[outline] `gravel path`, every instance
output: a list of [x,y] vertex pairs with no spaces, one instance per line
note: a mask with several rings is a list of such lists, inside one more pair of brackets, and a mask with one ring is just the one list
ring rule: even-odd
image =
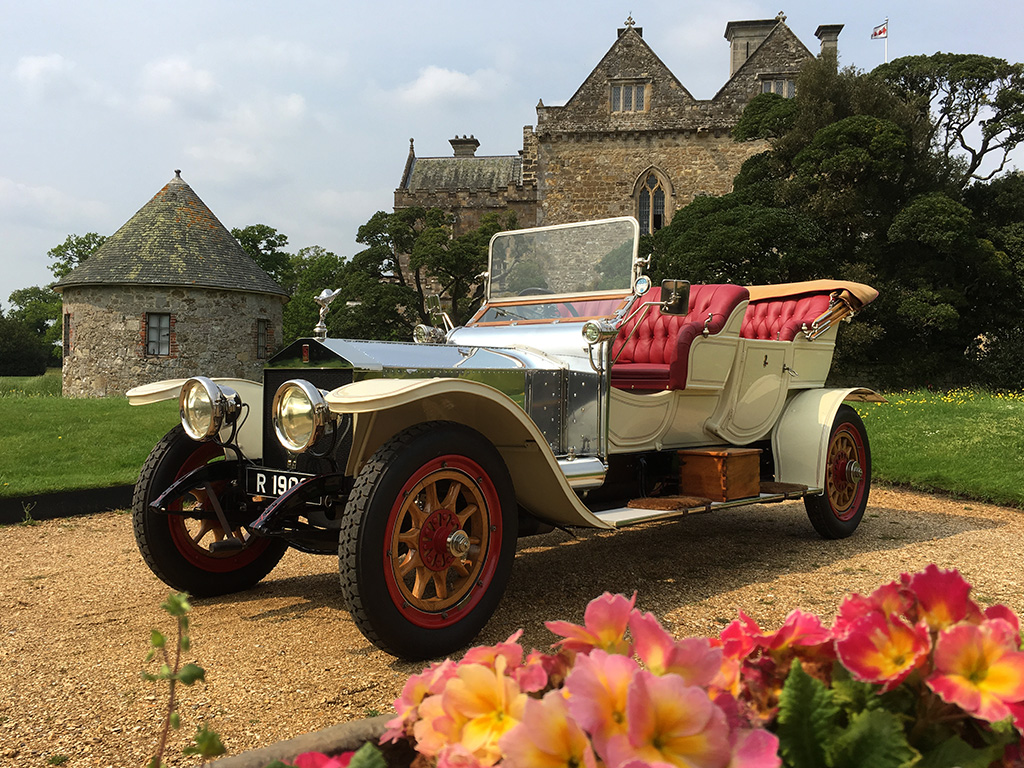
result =
[[[959,569],[975,587],[973,596],[984,605],[1001,602],[1023,613],[1024,516],[1016,510],[876,488],[862,526],[851,539],[830,542],[818,539],[798,502],[742,508],[611,533],[581,532],[575,538],[561,531],[521,541],[508,593],[478,642],[494,643],[522,627],[526,647],[546,648],[553,639],[542,621],[558,617],[580,622],[586,602],[605,591],[638,593],[638,607],[654,612],[676,635],[715,634],[742,609],[767,628],[774,628],[793,607],[804,607],[830,620],[844,594],[869,591],[904,572],[918,570],[930,562]],[[156,739],[166,691],[140,679],[151,628],[172,632],[171,620],[158,607],[170,591],[147,570],[136,550],[128,514],[116,512],[0,529],[0,766],[144,766]],[[199,721],[209,720],[233,754],[341,722],[388,711],[405,678],[424,665],[400,662],[367,644],[340,606],[335,558],[289,552],[272,574],[255,589],[237,595],[193,602],[191,658],[207,670],[207,684],[181,690],[182,729],[166,754],[171,765],[195,765],[180,753]]]

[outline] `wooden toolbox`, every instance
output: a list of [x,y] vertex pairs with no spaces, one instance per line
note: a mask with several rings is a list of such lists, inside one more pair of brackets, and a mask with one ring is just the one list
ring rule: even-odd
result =
[[708,498],[713,501],[727,501],[758,496],[760,487],[760,459],[761,449],[732,447],[706,449],[686,449],[678,451],[680,467],[680,493]]

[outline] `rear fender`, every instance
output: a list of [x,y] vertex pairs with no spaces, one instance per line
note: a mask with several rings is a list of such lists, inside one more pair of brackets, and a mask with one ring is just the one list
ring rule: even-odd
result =
[[865,388],[841,388],[804,390],[790,397],[772,432],[772,445],[775,462],[776,480],[780,482],[801,484],[816,488],[824,488],[828,445],[833,421],[840,406],[845,401],[872,402],[886,402],[884,398],[873,391]]
[[[235,378],[213,378],[214,383],[227,385],[237,392],[248,409],[243,415],[235,436],[235,440],[246,457],[252,459],[262,459],[263,405],[263,383]],[[170,379],[143,385],[131,389],[126,392],[130,405],[137,406],[178,398],[182,387],[188,379]],[[221,431],[219,437],[226,441],[231,437],[231,426],[226,426]]]
[[483,434],[499,451],[511,475],[519,504],[536,517],[553,524],[605,528],[613,527],[594,516],[581,502],[570,486],[546,440],[534,423],[516,403],[493,387],[470,380],[436,378],[432,379],[370,379],[346,385],[331,392],[325,398],[333,413],[353,415],[353,443],[345,473],[354,476],[384,442],[401,431],[418,423],[441,420],[463,424]]

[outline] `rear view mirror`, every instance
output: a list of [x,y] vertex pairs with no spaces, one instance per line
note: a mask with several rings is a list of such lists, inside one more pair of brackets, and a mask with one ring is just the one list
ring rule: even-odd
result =
[[690,283],[684,280],[667,279],[662,281],[661,288],[661,295],[662,301],[660,307],[662,314],[682,316],[688,314]]

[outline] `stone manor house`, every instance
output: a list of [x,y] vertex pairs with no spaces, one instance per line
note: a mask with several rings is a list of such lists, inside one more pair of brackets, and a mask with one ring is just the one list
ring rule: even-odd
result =
[[[480,143],[473,135],[452,138],[453,157],[416,157],[412,140],[401,183],[394,193],[394,209],[418,206],[442,208],[454,214],[456,235],[477,227],[486,212],[514,211],[521,228],[632,214],[639,220],[642,232],[650,233],[669,223],[674,211],[701,195],[719,195],[731,191],[733,179],[746,159],[768,148],[765,141],[734,142],[730,134],[747,103],[757,94],[769,92],[792,98],[801,66],[814,56],[787,26],[781,13],[773,20],[729,21],[724,32],[730,47],[730,78],[711,100],[696,100],[643,39],[643,30],[629,18],[609,50],[564,106],[537,105],[537,125],[523,128],[523,149],[513,156],[476,156]],[[835,52],[842,24],[818,26],[821,53]]]

